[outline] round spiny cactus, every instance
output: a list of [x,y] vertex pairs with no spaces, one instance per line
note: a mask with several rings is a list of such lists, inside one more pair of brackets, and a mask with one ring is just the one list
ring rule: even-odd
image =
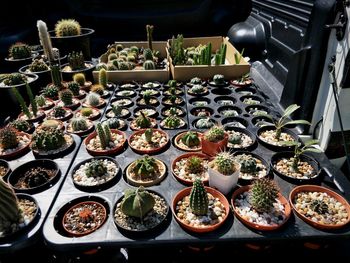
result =
[[126,62],[121,62],[119,63],[118,64],[118,69],[121,70],[129,70],[129,64]]
[[54,106],[53,113],[54,117],[56,118],[60,118],[65,117],[67,111],[61,106],[56,106],[55,108]]
[[78,70],[86,68],[85,63],[84,57],[82,52],[74,52],[74,51],[68,54],[68,63],[72,71]]
[[99,105],[100,103],[100,96],[96,93],[89,93],[86,98],[87,103],[92,106],[95,107]]
[[155,200],[153,196],[141,186],[139,188],[135,190],[133,189],[129,189],[125,191],[124,197],[121,203],[121,209],[122,211],[125,215],[134,217],[138,218],[142,220],[143,217],[152,210],[155,204]]
[[156,161],[154,158],[147,155],[144,155],[143,157],[135,161],[135,164],[132,170],[135,175],[142,179],[143,178],[147,178],[152,176],[158,170],[158,166]]
[[[21,212],[18,206],[18,201],[16,196],[12,188],[6,183],[4,181],[1,177],[0,180],[0,225],[4,228],[10,227],[13,223],[18,223],[21,217]],[[0,229],[2,231],[8,231],[11,229]]]
[[93,112],[92,108],[86,107],[82,108],[80,111],[82,116],[87,117],[88,117],[93,114]]
[[210,130],[206,132],[204,136],[206,140],[210,141],[211,142],[218,142],[224,139],[225,137],[225,131],[223,127],[215,126],[213,126]]
[[156,66],[154,62],[152,61],[154,60],[146,60],[143,64],[144,69],[147,70],[155,70],[156,68]]
[[23,59],[31,57],[31,51],[30,47],[26,44],[19,42],[12,45],[9,50],[10,57],[11,57],[14,59]]
[[232,144],[241,144],[242,142],[242,135],[238,133],[237,133],[230,135],[228,141]]
[[278,189],[275,183],[271,180],[267,178],[260,178],[262,179],[255,180],[250,190],[249,191],[249,202],[254,209],[258,212],[263,213],[268,213],[271,211],[278,196]]
[[116,47],[117,52],[118,51],[122,51],[124,48],[122,44],[117,44]]
[[10,73],[12,74],[7,74],[3,79],[3,83],[8,86],[10,86],[22,84],[26,83],[27,79],[28,78],[24,75],[20,73]]
[[200,145],[200,140],[197,134],[197,133],[191,131],[187,131],[186,134],[181,137],[181,139],[182,143],[186,145],[188,147],[192,147]]
[[219,74],[215,75],[214,74],[213,80],[216,85],[220,85],[225,84],[225,79],[223,75]]
[[164,121],[165,126],[171,129],[177,128],[179,127],[181,123],[181,119],[179,117],[175,116],[168,116]]
[[46,97],[52,99],[56,99],[58,97],[59,89],[57,86],[53,85],[48,85],[43,89],[43,93],[42,94]]
[[8,125],[18,130],[19,131],[25,132],[29,130],[31,127],[30,123],[24,120],[18,120],[18,119],[13,121]]
[[196,77],[195,77],[191,79],[190,82],[190,83],[194,85],[195,84],[202,84],[202,80],[200,78]]
[[42,107],[46,105],[46,100],[44,96],[43,95],[39,95],[35,97],[36,102],[39,107]]
[[99,63],[96,65],[96,70],[99,71],[102,69],[108,70],[107,69],[108,67],[106,63],[101,63],[103,62]]
[[59,129],[53,128],[49,128],[47,129],[41,129],[36,131],[33,136],[33,148],[36,149],[45,151],[56,150],[60,148],[64,145],[66,144],[66,142],[63,131]]
[[88,129],[88,124],[85,118],[81,118],[77,117],[78,118],[73,118],[71,121],[71,126],[74,132],[75,131],[84,131]]
[[186,171],[192,174],[200,174],[203,172],[204,168],[203,163],[203,159],[197,156],[192,156],[188,158],[186,162]]
[[117,118],[111,118],[107,119],[104,123],[106,123],[106,125],[108,125],[110,129],[120,129],[122,127],[123,123],[123,121]]
[[68,106],[73,104],[73,94],[71,90],[67,89],[60,91],[60,98],[62,102],[63,102],[65,106]]
[[80,86],[77,82],[71,81],[73,82],[69,82],[68,85],[68,89],[72,92],[74,96],[79,96],[80,94]]
[[55,26],[55,31],[56,37],[60,37],[71,36],[80,35],[81,33],[81,27],[79,23],[76,20],[72,19],[63,19],[59,21],[58,21]]
[[46,120],[39,126],[43,129],[48,129],[52,128],[56,129],[59,128],[59,127],[61,123],[58,121],[56,120],[52,120],[48,119],[50,120]]
[[139,50],[137,46],[136,46],[131,46],[130,49],[131,52],[136,54],[137,56],[139,52]]
[[201,85],[196,85],[198,84],[194,85],[193,86],[190,90],[191,93],[199,94],[204,92],[204,87]]
[[209,202],[207,193],[202,181],[198,178],[197,177],[193,184],[190,195],[190,207],[194,215],[201,216],[207,215]]
[[244,173],[254,174],[255,173],[258,171],[257,162],[255,158],[250,155],[243,154],[238,157],[237,160],[241,165],[241,167],[240,171]]
[[116,53],[112,53],[108,55],[108,62],[115,60],[119,57],[118,56]]
[[232,154],[228,152],[219,152],[215,157],[213,161],[215,166],[215,169],[220,173],[224,175],[230,175],[236,172],[236,168],[237,164]]
[[78,74],[74,74],[73,79],[73,81],[77,83],[81,86],[84,86],[86,82],[86,79],[84,74],[82,73],[76,73]]
[[209,118],[203,118],[199,119],[196,123],[196,127],[199,129],[207,129],[212,127],[216,124]]
[[40,59],[36,59],[30,64],[28,69],[32,72],[40,72],[48,70],[49,68],[45,62],[42,59],[38,60]]
[[0,143],[1,147],[5,150],[9,149],[13,149],[17,147],[19,142],[17,136],[16,128],[15,130],[12,126],[8,126],[1,129],[0,130]]
[[100,177],[106,174],[108,170],[106,165],[104,164],[104,160],[100,159],[93,159],[88,165],[85,171],[86,176],[89,177]]
[[145,50],[144,48],[143,54],[145,61],[150,60],[154,61],[153,60],[153,53],[151,49],[147,48]]

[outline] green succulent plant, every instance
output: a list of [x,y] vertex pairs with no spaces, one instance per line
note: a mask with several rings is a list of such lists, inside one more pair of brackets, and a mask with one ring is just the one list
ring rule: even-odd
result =
[[41,72],[49,70],[49,68],[45,62],[41,59],[34,59],[32,63],[30,64],[28,68],[30,71],[35,73],[36,72]]
[[1,129],[0,130],[0,142],[1,148],[5,149],[4,150],[17,148],[19,141],[17,137],[17,133],[15,128],[8,126]]
[[62,147],[66,144],[66,142],[63,131],[60,129],[53,128],[50,128],[46,129],[40,129],[35,132],[32,139],[33,141],[32,147],[35,149],[41,150],[45,151],[56,150]]
[[151,157],[147,155],[144,155],[143,157],[135,161],[135,165],[134,165],[132,170],[135,175],[141,179],[144,178],[148,178],[155,174],[158,170],[158,166],[155,158]]
[[147,70],[155,70],[156,68],[156,66],[153,60],[146,60],[143,64],[144,69]]
[[73,94],[71,90],[70,89],[66,89],[64,90],[63,90],[59,93],[61,101],[62,101],[65,106],[69,106],[73,104]]
[[278,196],[279,191],[275,183],[271,180],[267,178],[262,178],[254,181],[250,190],[249,191],[249,202],[254,209],[258,212],[261,213],[268,213],[271,211]]
[[73,75],[73,81],[77,83],[81,86],[84,86],[86,82],[86,79],[84,73],[77,73]]
[[206,189],[205,188],[202,181],[198,178],[194,181],[191,191],[189,198],[190,198],[190,205],[189,205],[194,215],[201,216],[207,215],[208,211],[209,201]]
[[58,21],[55,26],[55,31],[56,37],[60,37],[71,36],[80,35],[81,33],[81,27],[79,23],[76,20],[72,19],[63,19],[59,21]]
[[79,117],[75,117],[77,118],[73,118],[70,123],[71,123],[71,128],[72,126],[73,131],[84,131],[88,129],[88,124],[85,118]]
[[5,182],[1,177],[0,179],[0,226],[2,226],[2,230],[1,228],[0,231],[5,233],[7,232],[11,232],[11,227],[14,223],[18,223],[22,217],[21,213],[22,213],[18,205],[18,201],[15,193],[10,185],[6,183]]
[[323,215],[328,213],[329,211],[329,207],[327,203],[322,200],[313,200],[310,205],[311,210],[319,214]]
[[137,117],[135,122],[136,122],[137,127],[144,128],[151,128],[152,124],[151,119],[145,115],[142,111],[140,111],[140,115]]
[[14,44],[9,48],[9,54],[11,58],[16,59],[23,59],[31,57],[31,50],[29,45],[19,42],[18,42]]
[[258,168],[256,159],[252,156],[247,154],[242,154],[238,156],[237,156],[236,160],[240,163],[241,167],[240,171],[244,173],[253,174],[254,174],[259,170]]
[[16,119],[9,123],[9,127],[10,126],[14,128],[19,131],[25,132],[29,130],[32,127],[30,123],[24,120],[22,120]]
[[91,106],[95,107],[99,105],[100,103],[100,95],[99,95],[96,93],[89,93],[86,98],[87,103]]
[[106,165],[104,164],[104,160],[100,159],[93,159],[88,165],[85,171],[86,176],[88,177],[92,177],[97,178],[95,177],[100,177],[106,174],[108,170]]
[[225,137],[225,131],[223,127],[216,126],[212,126],[204,135],[204,138],[209,141],[212,142],[218,142],[224,139]]
[[81,70],[79,69],[84,69],[86,68],[85,63],[84,57],[82,52],[74,52],[74,51],[69,54],[68,55],[68,63],[72,70],[72,71]]
[[93,113],[93,109],[89,107],[85,107],[80,110],[82,116],[87,117],[91,116]]
[[169,115],[171,116],[166,117],[164,121],[164,126],[168,128],[173,129],[178,128],[181,124],[181,119],[178,117],[173,115]]
[[193,174],[201,174],[204,170],[204,166],[203,159],[197,156],[190,156],[186,161],[185,167],[187,172]]
[[61,118],[65,117],[67,111],[65,111],[67,110],[63,108],[65,107],[59,106],[55,106],[53,109],[53,114],[55,118]]
[[72,81],[68,83],[68,88],[73,94],[73,96],[79,96],[80,94],[80,85],[76,82]]
[[8,86],[11,86],[23,84],[27,82],[27,78],[24,74],[18,73],[12,73],[10,74],[1,74],[0,77],[0,81],[3,81],[4,84]]
[[194,147],[200,145],[201,142],[199,137],[198,137],[197,133],[190,131],[189,131],[181,137],[181,139],[182,143],[186,145],[188,147]]
[[42,94],[46,97],[52,99],[56,99],[58,97],[59,89],[57,86],[53,85],[48,85],[43,89]]
[[151,143],[152,143],[153,131],[153,129],[149,128],[147,129],[146,129],[144,133],[146,141],[146,142]]
[[216,170],[220,173],[227,176],[233,174],[237,169],[237,162],[236,162],[234,157],[231,153],[227,152],[221,152],[217,154],[214,159],[211,163],[212,164],[212,168]]

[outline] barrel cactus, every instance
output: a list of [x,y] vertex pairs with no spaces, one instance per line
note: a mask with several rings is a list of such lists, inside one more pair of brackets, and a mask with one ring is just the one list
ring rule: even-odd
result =
[[197,134],[197,133],[191,131],[187,131],[181,138],[181,142],[187,146],[188,147],[194,147],[200,145],[200,140]]
[[40,60],[38,59],[34,59],[32,63],[30,64],[28,68],[30,71],[35,73],[36,72],[40,72],[44,71],[49,70],[49,68],[45,62],[41,59]]
[[112,61],[118,59],[118,55],[116,53],[112,53],[108,55],[108,61]]
[[216,170],[220,173],[227,176],[233,174],[235,171],[236,173],[237,166],[237,162],[236,162],[234,157],[231,153],[227,152],[221,152],[217,154],[214,159],[211,163],[212,164],[211,167]]
[[63,19],[59,21],[58,21],[55,26],[55,31],[56,37],[62,37],[69,36],[80,35],[81,33],[81,27],[79,23],[76,20],[72,19]]
[[207,129],[212,127],[216,124],[209,118],[202,118],[198,120],[197,121],[195,126],[199,129]]
[[102,159],[93,159],[88,165],[85,171],[85,173],[87,177],[100,177],[106,174],[107,172],[107,167]]
[[150,129],[146,129],[144,133],[145,138],[146,142],[151,143],[152,143],[153,131],[153,129],[149,128]]
[[202,181],[198,178],[194,181],[191,191],[189,198],[190,198],[190,207],[194,215],[201,216],[207,215],[209,202],[207,192],[204,186]]
[[96,93],[89,93],[86,98],[87,103],[91,106],[95,107],[99,105],[100,103],[100,95],[99,95]]
[[137,117],[135,122],[136,122],[137,127],[142,128],[150,128],[152,125],[152,123],[149,117],[148,117],[141,111],[140,110],[140,115]]
[[250,190],[249,191],[249,202],[254,209],[258,212],[263,213],[269,213],[272,209],[276,200],[279,191],[275,183],[271,180],[267,178],[260,178],[262,179],[255,180]]
[[200,78],[196,77],[195,77],[190,80],[190,84],[194,85],[201,84],[202,84],[202,80]]
[[123,120],[116,118],[109,118],[111,119],[107,119],[104,123],[109,126],[110,129],[118,129],[122,128],[125,122]]
[[143,54],[145,61],[150,60],[154,61],[153,60],[153,53],[151,49],[147,48],[145,50],[144,48]]
[[15,130],[12,126],[8,126],[1,129],[0,130],[0,142],[1,148],[3,148],[5,150],[9,149],[13,149],[17,147],[19,142],[17,136],[16,128]]
[[13,223],[18,223],[21,217],[21,212],[18,205],[18,201],[16,196],[12,188],[6,183],[4,181],[1,177],[0,180],[0,225],[3,229],[0,228],[0,232],[6,232],[11,230],[10,228]]
[[214,74],[213,80],[216,85],[221,85],[225,84],[225,80],[224,76],[220,74],[216,74],[215,76]]
[[68,111],[64,108],[60,106],[57,106],[53,108],[52,113],[53,111],[53,116],[56,118],[61,118],[65,117],[65,116],[67,112]]
[[19,42],[17,42],[10,47],[9,52],[10,57],[14,59],[23,59],[31,57],[31,51],[30,47],[26,44]]
[[93,113],[93,109],[89,107],[85,107],[81,109],[80,112],[82,116],[87,117],[91,116]]
[[46,120],[39,126],[43,129],[47,129],[52,128],[56,129],[60,128],[61,122],[57,120],[51,119],[53,120],[48,119],[50,120]]
[[195,85],[193,85],[193,87],[189,89],[189,91],[190,93],[199,94],[203,93],[205,90],[203,86],[199,84],[199,85],[197,84]]
[[257,172],[258,170],[257,163],[256,159],[252,156],[250,155],[242,154],[242,156],[241,154],[237,160],[241,165],[241,167],[240,171],[244,173],[253,174]]
[[33,142],[32,146],[33,148],[38,150],[47,151],[56,150],[62,147],[66,144],[66,142],[63,131],[59,129],[51,128],[47,129],[41,129],[36,131],[33,136]]
[[154,60],[146,60],[143,64],[144,69],[147,70],[155,70],[156,68],[156,66],[154,62],[152,61]]
[[80,94],[80,85],[76,82],[73,81],[68,83],[68,88],[73,94],[73,96],[79,96]]
[[144,216],[152,210],[155,204],[155,200],[153,196],[141,186],[139,188],[135,189],[129,189],[125,191],[124,197],[121,203],[121,210],[125,215],[135,217],[140,219],[141,221]]
[[205,133],[204,138],[209,141],[212,142],[218,142],[224,139],[225,137],[225,131],[223,127],[215,126],[213,126],[210,130]]
[[112,137],[111,132],[109,126],[105,124],[102,126],[101,122],[96,125],[97,135],[100,141],[100,144],[102,149],[106,149],[110,144],[112,140]]
[[79,117],[75,118],[74,117],[71,121],[71,126],[74,132],[75,131],[84,131],[88,129],[88,124],[85,118]]
[[57,86],[53,85],[47,85],[43,90],[42,94],[46,97],[52,99],[57,99],[59,91],[59,88]]
[[118,69],[121,70],[129,70],[129,66],[127,62],[121,62],[119,63],[118,64]]
[[135,175],[141,179],[146,178],[152,177],[158,169],[158,166],[155,158],[145,155],[143,157],[135,161],[135,165],[133,166],[132,170]]
[[188,158],[186,162],[186,170],[188,173],[195,174],[201,174],[203,171],[204,170],[203,159],[197,156],[192,156]]
[[82,73],[76,73],[78,74],[74,74],[73,77],[73,81],[78,83],[80,86],[84,86],[86,82],[86,79],[84,74]]
[[13,120],[13,121],[9,123],[9,127],[10,126],[14,128],[19,131],[25,132],[29,130],[32,126],[30,123],[24,120],[22,120],[16,119],[18,120]]
[[60,91],[60,98],[62,102],[63,102],[65,106],[69,106],[73,104],[73,94],[71,90],[67,89]]
[[238,144],[238,145],[242,143],[242,135],[239,133],[235,133],[230,135],[228,140],[230,143],[236,145],[234,144]]

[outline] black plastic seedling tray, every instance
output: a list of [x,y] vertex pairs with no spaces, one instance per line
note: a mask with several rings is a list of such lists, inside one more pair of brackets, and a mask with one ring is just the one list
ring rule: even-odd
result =
[[[181,227],[170,214],[167,219],[161,227],[154,232],[138,235],[127,233],[119,229],[114,223],[113,216],[115,203],[123,194],[124,189],[131,188],[120,173],[115,184],[109,188],[99,192],[85,192],[77,189],[72,182],[71,172],[75,165],[84,160],[91,157],[87,152],[84,145],[82,144],[75,160],[64,182],[60,193],[44,225],[43,232],[46,243],[50,248],[60,251],[83,251],[98,248],[141,247],[159,245],[200,244],[211,244],[223,242],[262,242],[301,240],[339,239],[341,237],[350,237],[350,224],[337,231],[326,231],[318,230],[307,224],[294,214],[282,229],[272,232],[261,232],[245,227],[231,212],[226,222],[220,228],[213,232],[201,234],[189,232]],[[89,235],[77,238],[65,235],[59,225],[60,219],[60,209],[73,200],[79,198],[94,199],[95,197],[102,198],[108,206],[109,213],[106,223],[100,228]],[[163,161],[167,167],[167,176],[160,184],[149,188],[161,194],[171,207],[172,199],[178,191],[186,187],[175,179],[171,172],[171,163],[177,156],[186,153],[174,147],[172,140],[176,134],[184,130],[167,130],[171,141],[168,149],[153,156]],[[312,154],[323,167],[320,177],[322,182],[317,182],[340,193],[340,187],[346,199],[350,201],[350,184],[342,173],[332,165],[324,154]],[[273,108],[273,114],[278,115],[279,107],[273,93],[269,93],[267,85],[256,87],[261,97],[267,100],[262,104]],[[124,171],[127,165],[141,156],[127,146],[125,150],[114,157]],[[283,195],[288,198],[290,191],[296,186],[273,174],[272,176],[280,188]],[[274,152],[257,143],[251,151],[262,157],[269,163]],[[255,134],[257,129],[251,122],[252,116],[243,116],[247,123],[248,130]],[[190,129],[192,118],[190,114],[191,106],[187,105]],[[238,97],[233,95],[236,99],[236,106],[242,107]],[[218,105],[213,104],[209,106],[216,112]],[[220,122],[222,117],[215,117],[219,113],[215,112],[213,116]],[[129,137],[132,133],[129,129],[126,132]],[[193,97],[185,95],[187,101]],[[226,197],[230,201],[232,192]],[[210,99],[215,99],[214,95],[209,95]],[[324,170],[328,170],[330,175],[324,172]],[[247,113],[242,109],[243,114]]]

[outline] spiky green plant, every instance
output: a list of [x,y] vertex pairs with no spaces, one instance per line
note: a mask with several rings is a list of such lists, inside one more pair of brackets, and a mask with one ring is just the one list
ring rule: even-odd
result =
[[18,205],[18,201],[15,193],[10,185],[6,183],[5,182],[1,177],[0,179],[0,226],[2,226],[1,232],[9,232],[12,230],[11,227],[14,223],[18,223],[20,220],[22,216],[21,215],[21,211]]
[[23,113],[24,114],[26,115],[28,119],[31,119],[33,116],[26,104],[22,96],[16,88],[12,88],[12,92],[15,96],[18,102],[19,103]]
[[62,77],[60,69],[60,66],[57,64],[55,64],[50,66],[51,71],[51,75],[52,83],[57,87],[61,88],[62,86]]
[[109,127],[109,125],[105,124],[104,123],[103,127],[105,135],[105,137],[108,145],[110,142],[112,142],[112,135],[111,131]]
[[143,64],[144,69],[147,70],[154,70],[156,69],[156,65],[155,65],[154,61],[150,60],[146,60]]
[[148,48],[151,50],[153,50],[153,46],[152,44],[153,38],[153,34],[154,26],[152,25],[146,25],[147,38],[148,44]]
[[18,73],[13,73],[9,74],[1,74],[0,77],[0,81],[3,81],[4,84],[8,86],[11,86],[18,85],[26,83],[27,79],[27,78],[24,74]]
[[56,150],[60,148],[66,144],[66,142],[63,131],[60,129],[53,128],[50,128],[46,129],[40,129],[35,132],[33,136],[33,142],[32,147],[35,149],[41,150],[45,151]]
[[102,87],[106,88],[107,86],[107,82],[108,82],[107,78],[107,74],[106,70],[102,68],[102,69],[99,70],[99,83]]
[[190,195],[190,203],[189,205],[194,215],[201,216],[207,215],[208,211],[209,202],[207,192],[204,186],[202,181],[198,178],[197,177],[193,184]]
[[277,120],[270,115],[260,115],[268,118],[272,121],[274,125],[276,130],[275,133],[275,139],[279,140],[281,135],[282,129],[283,128],[287,125],[298,124],[311,125],[311,123],[305,120],[289,120],[289,118],[296,110],[300,108],[301,107],[296,104],[292,104],[286,108],[281,117]]
[[232,144],[237,145],[241,144],[242,142],[242,135],[239,133],[233,133],[235,134],[230,134],[228,141]]
[[188,173],[195,174],[201,174],[204,170],[204,166],[203,159],[197,156],[190,156],[186,161],[185,168]]
[[122,116],[121,115],[123,109],[122,107],[118,105],[113,105],[112,103],[112,111],[116,117]]
[[194,147],[200,145],[200,140],[197,134],[198,133],[196,133],[192,131],[187,131],[186,134],[181,137],[181,139],[182,143],[186,145],[188,147]]
[[76,20],[72,19],[63,19],[59,21],[58,21],[55,26],[55,31],[56,37],[60,37],[71,36],[80,35],[81,33],[81,27],[79,23]]
[[86,82],[86,79],[84,73],[76,73],[78,74],[74,74],[73,77],[73,81],[78,83],[80,86],[84,86]]
[[202,80],[200,78],[196,77],[195,77],[191,79],[190,82],[192,85],[198,85],[202,84]]
[[178,117],[173,115],[169,115],[171,116],[166,117],[164,121],[164,125],[169,128],[172,129],[178,128],[179,127],[181,123],[181,119]]
[[105,90],[105,89],[102,85],[96,84],[92,86],[91,91],[98,94],[102,96],[104,94]]
[[215,76],[214,74],[213,80],[216,85],[220,85],[225,84],[225,79],[224,75],[220,74],[216,74]]
[[237,169],[237,162],[236,162],[234,157],[231,153],[227,152],[221,152],[217,154],[212,162],[213,166],[213,169],[217,170],[220,173],[227,176],[233,174]]
[[120,129],[122,126],[124,121],[117,118],[110,118],[106,120],[102,123],[104,123],[108,125],[110,129]]
[[144,49],[143,53],[144,59],[145,61],[149,60],[153,61],[153,53],[151,49],[147,48],[145,49]]
[[271,211],[278,196],[279,191],[274,181],[267,178],[262,178],[254,181],[250,190],[249,191],[249,202],[254,209],[258,212],[261,213],[268,213]]
[[31,51],[30,47],[26,44],[19,42],[17,42],[10,47],[9,52],[10,57],[11,57],[14,59],[23,59],[31,57]]
[[107,166],[104,164],[104,160],[100,159],[93,159],[88,165],[85,171],[86,176],[89,177],[100,177],[106,174],[108,170]]
[[84,131],[88,129],[88,124],[85,118],[80,117],[76,117],[71,120],[71,126],[74,132],[75,131]]
[[68,83],[68,89],[72,92],[74,96],[79,96],[80,94],[80,85],[76,82],[72,81]]
[[189,89],[189,91],[190,93],[199,94],[204,92],[205,90],[205,88],[200,84],[196,84],[192,86],[193,87]]
[[17,137],[17,133],[15,129],[13,127],[9,126],[8,126],[1,129],[0,130],[0,142],[1,148],[3,148],[5,150],[9,149],[13,149],[17,147],[19,142]]
[[155,200],[153,196],[141,186],[139,188],[135,189],[129,189],[125,190],[124,197],[121,203],[121,210],[125,215],[138,218],[142,221],[142,220],[146,214],[147,215],[153,208],[155,204]]
[[63,102],[65,106],[68,106],[73,104],[73,94],[71,90],[69,89],[65,89],[60,92],[60,98],[62,102]]
[[93,112],[92,108],[88,107],[85,107],[80,110],[82,116],[87,117],[88,117],[93,114]]
[[242,154],[238,156],[237,156],[236,160],[240,163],[241,167],[240,170],[241,172],[251,174],[255,174],[258,170],[257,162],[255,158],[252,156],[248,154]]
[[133,166],[132,170],[135,175],[141,179],[150,177],[158,170],[158,166],[155,158],[151,157],[147,155],[145,155],[139,159],[135,161],[135,165]]
[[244,48],[243,48],[241,53],[237,51],[238,52],[234,53],[234,57],[235,61],[236,64],[240,64],[240,62],[243,56],[244,50]]
[[44,107],[46,104],[46,100],[44,96],[42,95],[37,95],[35,98],[36,102],[39,107]]
[[149,117],[148,117],[141,111],[140,110],[140,114],[136,119],[136,125],[141,128],[150,128],[152,125],[152,123]]
[[216,124],[209,118],[202,118],[198,120],[197,121],[195,125],[198,129],[207,129],[212,127]]
[[170,49],[169,49],[172,60],[174,65],[182,65],[186,63],[186,59],[185,50],[183,44],[183,36],[182,34],[178,34],[176,38],[173,35],[171,42]]
[[25,132],[29,130],[32,127],[29,122],[28,122],[24,120],[22,120],[16,119],[9,123],[9,127],[10,126],[18,130],[19,131]]
[[146,142],[151,143],[152,143],[153,131],[153,129],[149,128],[150,129],[146,129],[144,133]]
[[97,134],[99,138],[101,146],[102,149],[106,149],[110,142],[111,138],[110,129],[109,131],[109,126],[107,125],[102,126],[101,122],[96,125]]
[[48,85],[42,90],[42,94],[46,97],[52,99],[57,99],[59,91],[59,88],[57,86],[53,85]]
[[28,68],[30,71],[35,73],[36,72],[40,72],[48,70],[49,68],[45,62],[41,59],[34,59],[32,63],[30,64]]
[[74,51],[69,54],[68,55],[68,63],[71,68],[73,71],[82,69],[86,68],[85,63],[84,57],[82,52],[74,52]]
[[52,128],[56,129],[60,128],[61,123],[58,121],[53,119],[50,119],[43,121],[43,123],[39,126],[43,129],[47,129]]
[[61,118],[65,117],[67,111],[61,106],[55,106],[52,111],[53,111],[53,114],[55,118]]
[[212,142],[217,142],[223,140],[225,137],[225,131],[223,127],[215,126],[214,126],[208,130],[204,135],[204,138],[209,141]]
[[91,106],[95,107],[99,105],[100,103],[100,96],[96,93],[89,93],[86,98],[87,103]]

